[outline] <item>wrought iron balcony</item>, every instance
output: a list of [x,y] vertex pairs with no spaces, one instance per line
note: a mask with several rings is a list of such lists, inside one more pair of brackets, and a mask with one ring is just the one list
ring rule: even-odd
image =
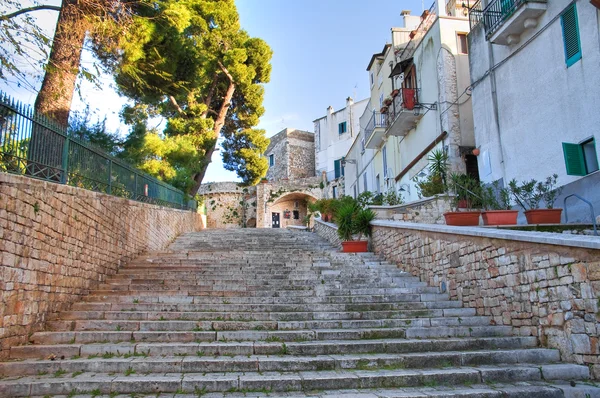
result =
[[388,124],[387,115],[384,113],[374,112],[365,129],[365,135],[366,139],[365,143],[365,147],[370,149],[374,149],[378,147],[382,142]]
[[421,119],[423,115],[422,111],[423,107],[419,100],[420,89],[412,88],[403,88],[394,99],[388,110],[387,117],[388,120],[386,134],[396,136],[404,136],[412,129],[416,127],[416,123]]
[[527,29],[537,26],[537,19],[547,8],[546,0],[492,0],[483,11],[472,10],[470,19],[472,22],[476,20],[480,17],[484,24],[486,39],[496,44],[500,44],[507,45],[519,43],[521,33]]

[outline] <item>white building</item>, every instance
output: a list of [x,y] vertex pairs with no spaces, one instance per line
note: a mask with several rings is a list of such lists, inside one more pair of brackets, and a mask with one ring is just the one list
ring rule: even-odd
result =
[[[470,153],[474,145],[472,115],[468,89],[469,83],[468,49],[466,45],[469,22],[460,8],[436,3],[419,17],[403,12],[403,27],[391,29],[392,43],[385,46],[382,52],[373,55],[367,69],[371,86],[371,95],[369,108],[361,118],[361,137],[352,147],[348,154],[346,194],[351,194],[369,191],[382,193],[391,189],[401,193],[406,201],[419,199],[414,180],[416,176],[427,172],[428,157],[435,149],[443,149],[448,152],[451,170],[461,172],[469,170],[476,174],[476,160]],[[475,167],[466,166],[465,161],[471,162]]]
[[[600,179],[596,141],[600,136],[600,11],[587,0],[556,0],[546,1],[486,0],[472,6],[470,17],[473,27],[469,37],[471,80],[476,144],[480,152],[478,158],[480,177],[485,182],[500,180],[504,184],[513,179],[520,181],[532,179],[541,180],[555,173],[559,176],[558,183],[564,186],[563,196],[576,193],[593,202],[596,209],[600,209]],[[582,202],[572,199],[569,209],[569,221],[590,219],[590,210]],[[556,207],[562,207],[563,203],[560,197]]]
[[328,193],[330,197],[337,197],[344,193],[343,181],[344,171],[341,160],[347,153],[349,148],[359,131],[359,117],[363,113],[369,99],[362,100],[355,103],[352,98],[347,98],[345,107],[335,112],[331,106],[327,110],[327,115],[313,121],[314,125],[315,141],[315,152],[316,174],[319,176],[325,173],[329,185]]

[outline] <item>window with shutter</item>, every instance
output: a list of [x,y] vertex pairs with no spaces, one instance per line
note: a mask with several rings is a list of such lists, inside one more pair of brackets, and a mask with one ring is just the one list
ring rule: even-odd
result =
[[576,4],[572,4],[561,16],[561,21],[565,53],[565,59],[567,67],[571,66],[581,59],[582,55],[581,50]]
[[335,160],[334,163],[335,177],[336,179],[340,177],[341,175],[341,164],[340,160]]
[[586,168],[583,150],[582,146],[578,144],[566,143],[562,143],[567,173],[569,175],[586,176]]

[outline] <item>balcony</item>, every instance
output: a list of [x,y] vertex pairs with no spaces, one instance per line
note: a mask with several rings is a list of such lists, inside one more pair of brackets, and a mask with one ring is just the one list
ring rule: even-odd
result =
[[392,104],[389,107],[387,115],[387,127],[386,134],[396,136],[405,136],[410,130],[415,128],[417,123],[423,116],[423,107],[419,101],[419,95],[420,89],[408,88],[403,88],[394,99]]
[[492,0],[490,4],[482,11],[482,18],[485,29],[486,39],[495,44],[506,45],[517,44],[520,40],[520,35],[527,29],[536,27],[538,23],[537,19],[545,12],[547,7],[546,0]]
[[378,112],[374,112],[365,129],[365,135],[366,139],[365,143],[365,147],[371,149],[375,149],[379,147],[383,141],[383,140],[387,126],[387,118],[385,114]]

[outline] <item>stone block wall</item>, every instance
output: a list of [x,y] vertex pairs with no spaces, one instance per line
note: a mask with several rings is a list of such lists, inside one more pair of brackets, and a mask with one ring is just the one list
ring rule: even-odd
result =
[[326,222],[319,218],[314,218],[314,228],[316,233],[320,236],[324,238],[332,244],[332,245],[341,249],[342,245],[337,233],[338,229],[336,225],[332,223]]
[[71,304],[96,287],[123,264],[143,252],[163,249],[181,233],[203,229],[201,214],[188,211],[177,210],[133,201],[72,187],[4,173],[0,173],[0,359],[7,358],[10,346],[26,343],[31,333],[41,330],[49,315],[69,308]]
[[431,224],[445,224],[444,213],[452,210],[451,201],[451,197],[441,195],[394,206],[368,206],[377,213],[377,219],[387,219],[397,221],[418,223]]
[[475,307],[478,315],[491,316],[494,324],[513,326],[515,334],[538,337],[543,345],[560,349],[564,360],[590,365],[596,378],[600,377],[599,313],[600,281],[600,241],[594,237],[565,236],[560,234],[430,225],[385,221],[375,221],[372,242],[374,251],[432,286],[445,286],[453,299],[462,301],[465,307]]
[[206,208],[207,218],[207,228],[231,228],[256,227],[256,208],[257,204],[256,195],[256,186],[244,187],[234,182],[218,182],[212,183],[202,184],[197,193],[203,197]]

